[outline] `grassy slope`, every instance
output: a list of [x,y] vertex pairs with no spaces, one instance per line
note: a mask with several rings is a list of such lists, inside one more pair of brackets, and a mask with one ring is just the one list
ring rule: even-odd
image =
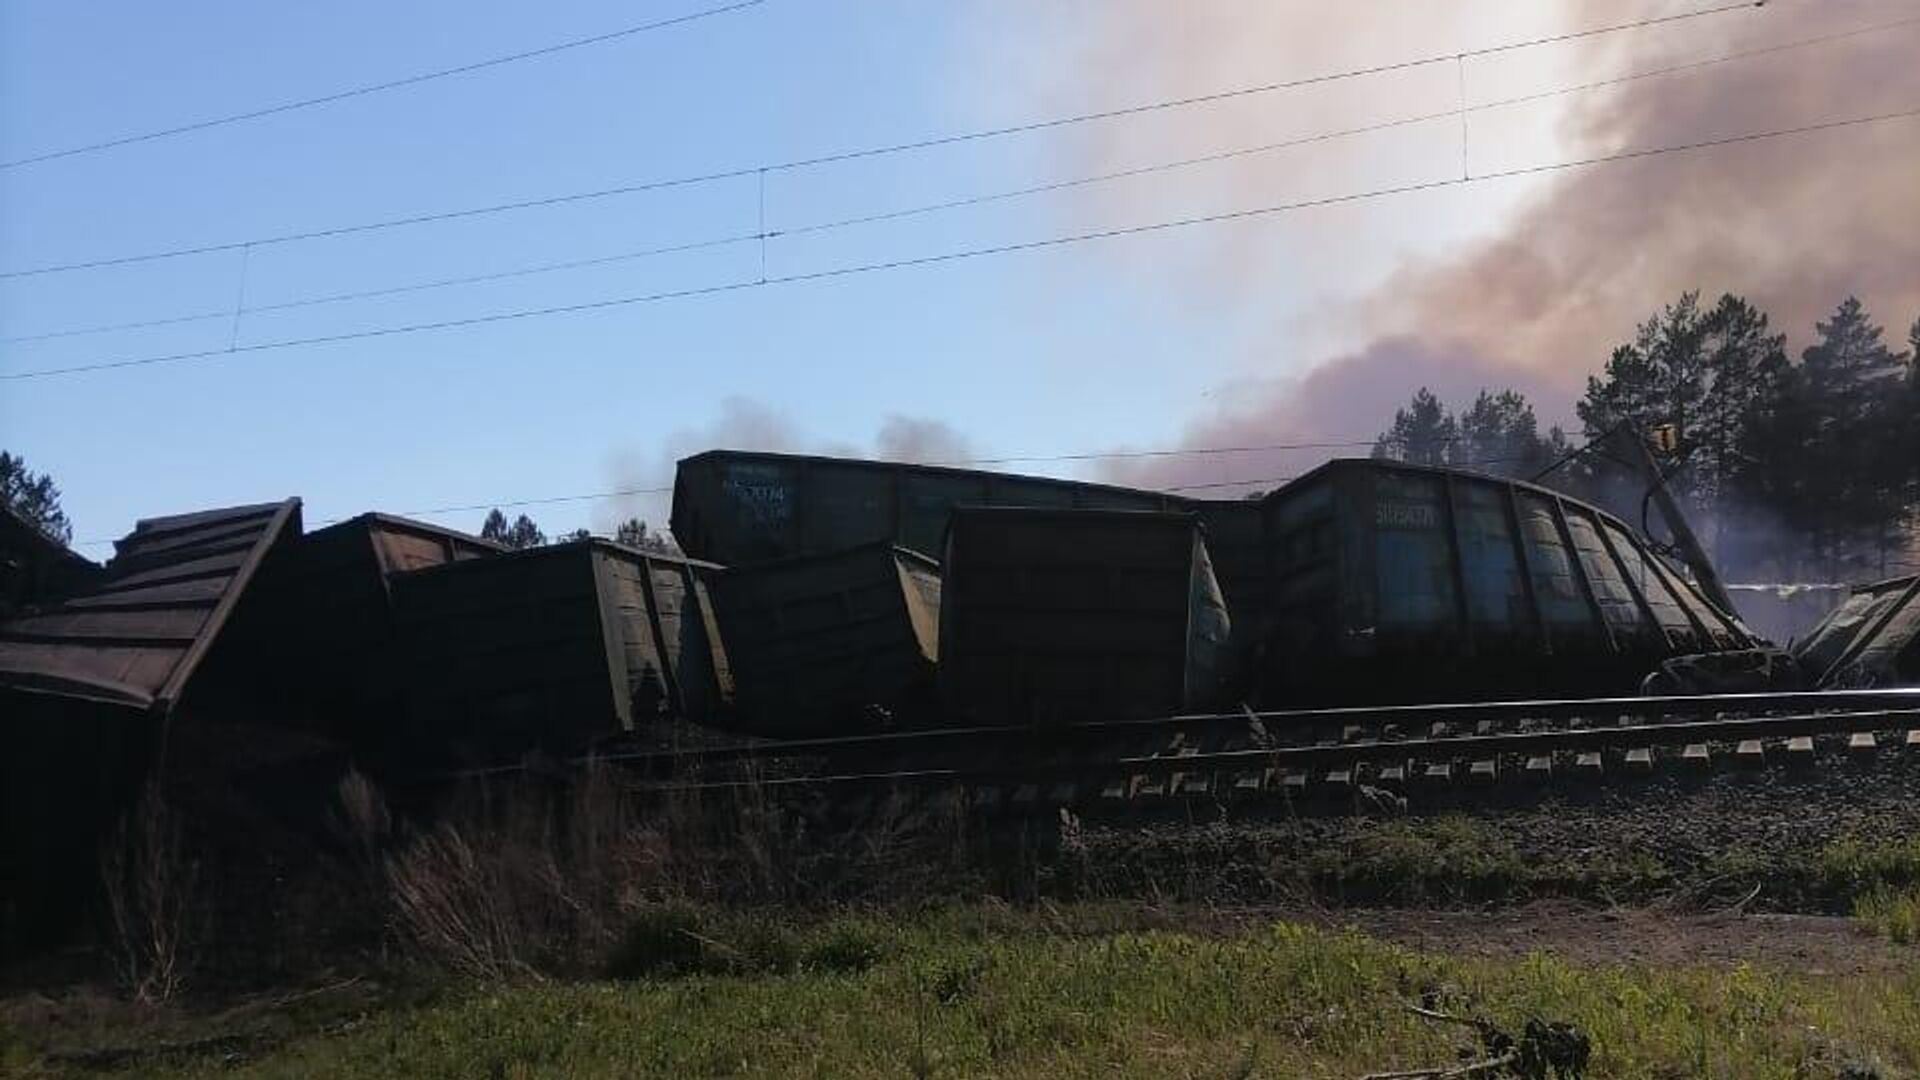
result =
[[[1516,1031],[1529,1015],[1575,1022],[1594,1040],[1593,1077],[1830,1077],[1847,1063],[1872,1064],[1885,1076],[1920,1071],[1920,972],[1823,977],[1750,969],[1659,969],[1576,965],[1540,956],[1510,961],[1456,959],[1417,952],[1361,936],[1281,924],[1223,935],[1128,930],[1129,920],[1082,908],[1045,922],[991,907],[887,920],[842,920],[807,930],[789,930],[736,915],[688,925],[672,919],[637,937],[624,960],[635,980],[464,989],[428,1006],[378,1012],[331,1034],[296,1038],[238,1068],[213,1056],[129,1067],[140,1075],[297,1077],[956,1076],[1351,1076],[1451,1062],[1465,1035],[1411,1015],[1400,1003],[1435,989],[1455,1011],[1474,1011]],[[710,943],[684,947],[686,925]],[[16,1054],[9,1063],[34,1076],[30,1060]]]

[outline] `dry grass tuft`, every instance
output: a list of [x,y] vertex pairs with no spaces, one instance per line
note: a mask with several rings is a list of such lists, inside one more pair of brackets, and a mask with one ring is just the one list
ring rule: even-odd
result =
[[138,1004],[157,1005],[173,999],[184,987],[191,970],[197,920],[201,912],[198,865],[188,854],[181,825],[157,784],[152,784],[129,811],[102,850],[100,860],[102,890],[107,917],[108,943],[121,984]]

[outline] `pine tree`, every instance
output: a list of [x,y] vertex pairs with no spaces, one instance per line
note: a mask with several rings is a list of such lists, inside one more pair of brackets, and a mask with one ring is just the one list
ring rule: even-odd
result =
[[1703,321],[1704,393],[1698,409],[1691,463],[1696,487],[1704,502],[1723,512],[1761,487],[1779,464],[1779,447],[1755,439],[1756,429],[1778,409],[1786,388],[1787,360],[1784,333],[1770,333],[1768,317],[1741,297],[1724,294]]
[[1456,420],[1428,388],[1422,387],[1413,397],[1408,408],[1397,410],[1391,427],[1376,440],[1372,454],[1374,458],[1432,465],[1444,465],[1450,460],[1453,444],[1458,440],[1459,432]]
[[1823,553],[1836,570],[1849,563],[1856,569],[1882,569],[1891,533],[1907,509],[1912,465],[1895,450],[1912,424],[1909,369],[1906,355],[1890,350],[1857,297],[1847,297],[1828,320],[1815,324],[1819,339],[1802,353],[1801,386],[1806,414],[1806,438],[1800,450],[1812,479],[1805,487],[1805,507]]
[[505,543],[516,549],[523,549],[544,545],[547,540],[546,536],[526,514],[517,515]]
[[505,544],[510,533],[509,519],[497,508],[493,508],[487,515],[480,530],[480,536],[484,539],[498,543]]
[[1457,421],[1458,440],[1453,449],[1452,462],[1458,466],[1504,476],[1529,476],[1549,463],[1553,452],[1550,444],[1540,436],[1537,418],[1533,408],[1524,395],[1510,389],[1494,393],[1482,389],[1470,407],[1460,414]]
[[27,468],[24,458],[0,450],[0,503],[50,538],[63,544],[70,543],[72,534],[71,525],[60,504],[60,490],[49,475],[35,473]]
[[662,554],[676,553],[676,549],[664,535],[652,531],[644,521],[636,517],[631,517],[619,525],[615,534],[615,539],[618,543],[644,551]]
[[547,537],[527,515],[521,513],[509,525],[507,517],[496,507],[488,515],[483,524],[481,532],[482,538],[496,542],[513,549],[522,549],[544,545]]
[[[1708,379],[1706,348],[1710,332],[1707,316],[1699,309],[1698,292],[1689,292],[1637,328],[1635,342],[1615,348],[1599,377],[1589,377],[1585,397],[1575,406],[1588,438],[1597,440],[1623,427],[1642,435],[1663,424],[1672,424],[1680,436],[1676,459],[1688,462],[1700,444],[1696,425],[1705,409]],[[1682,495],[1691,495],[1697,482],[1690,472],[1676,472],[1670,486]]]

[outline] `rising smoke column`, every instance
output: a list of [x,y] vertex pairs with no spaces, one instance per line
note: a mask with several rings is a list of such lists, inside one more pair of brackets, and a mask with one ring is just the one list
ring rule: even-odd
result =
[[[1769,312],[1797,354],[1818,318],[1849,293],[1860,296],[1879,320],[1898,330],[1920,313],[1920,120],[1908,120],[1569,170],[1506,216],[1497,231],[1449,254],[1402,266],[1329,316],[1378,331],[1372,341],[1300,369],[1282,363],[1297,356],[1298,326],[1277,326],[1247,365],[1243,384],[1220,396],[1234,403],[1190,423],[1184,442],[1198,447],[1334,439],[1379,431],[1416,387],[1425,384],[1456,404],[1482,386],[1512,386],[1534,397],[1545,420],[1566,419],[1587,375],[1645,318],[1687,289],[1743,294]],[[1920,106],[1920,27],[1911,27],[1568,97],[1558,127],[1559,149],[1518,159],[1495,144],[1480,155],[1500,167],[1673,145]],[[1606,37],[1560,53],[1562,73],[1544,84],[1571,83],[1844,30],[1913,14],[1910,7],[1885,2],[1786,3],[1690,25],[1686,34],[1646,31]],[[1176,458],[1115,463],[1110,478],[1150,486],[1222,479],[1219,459]],[[1562,4],[1566,25],[1594,25],[1674,7]],[[1234,477],[1294,473],[1328,454],[1236,457]],[[1244,237],[1222,246],[1222,274],[1246,273]],[[1230,32],[1234,20],[1189,23],[1187,33]],[[1204,58],[1208,44],[1188,38],[1177,54]],[[1131,39],[1141,28],[1129,22],[1110,31]],[[1292,57],[1304,71],[1325,66]],[[1445,200],[1446,193],[1396,198]],[[1212,288],[1194,304],[1214,302]]]

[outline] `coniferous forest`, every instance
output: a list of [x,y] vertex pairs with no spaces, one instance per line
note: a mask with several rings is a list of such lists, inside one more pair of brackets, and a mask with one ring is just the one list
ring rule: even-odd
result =
[[1574,407],[1580,430],[1542,429],[1531,402],[1513,390],[1486,390],[1454,409],[1423,388],[1396,414],[1375,445],[1374,456],[1464,467],[1539,482],[1601,505],[1658,536],[1661,522],[1645,520],[1645,467],[1621,453],[1619,439],[1671,425],[1673,448],[1659,455],[1661,468],[1724,573],[1753,581],[1859,581],[1920,570],[1914,538],[1920,510],[1920,318],[1896,341],[1857,298],[1848,297],[1811,329],[1810,339],[1795,355],[1787,333],[1751,302],[1730,293],[1709,304],[1690,291],[1640,325],[1631,341],[1616,346]]

